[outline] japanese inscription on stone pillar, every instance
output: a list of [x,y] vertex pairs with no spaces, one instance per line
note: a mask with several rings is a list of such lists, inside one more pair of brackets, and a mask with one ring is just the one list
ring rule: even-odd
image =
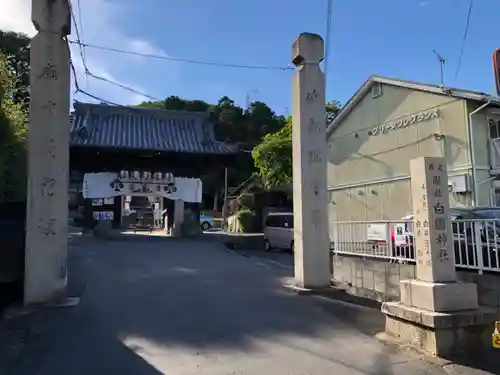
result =
[[32,20],[38,32],[31,41],[30,58],[31,62],[30,83],[30,113],[28,139],[29,152],[28,201],[26,251],[26,262],[25,303],[45,302],[65,287],[66,279],[69,153],[69,123],[70,65],[69,48],[65,36],[69,34],[70,18],[67,0],[38,1],[32,0]]
[[295,42],[292,49],[292,60],[297,68],[296,74],[293,79],[293,181],[294,203],[294,222],[295,270],[296,282],[304,287],[314,287],[328,285],[330,277],[329,260],[327,197],[327,182],[326,178],[327,168],[327,151],[325,113],[325,91],[324,76],[319,65],[323,57],[323,41],[319,35],[304,33]]
[[412,160],[410,164],[411,174],[411,187],[414,217],[415,252],[417,265],[417,279],[430,282],[442,282],[455,281],[455,270],[453,242],[449,212],[448,178],[446,167],[446,162],[444,158],[427,157]]

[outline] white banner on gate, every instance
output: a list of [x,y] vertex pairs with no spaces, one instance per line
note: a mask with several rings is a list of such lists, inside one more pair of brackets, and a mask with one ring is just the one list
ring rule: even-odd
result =
[[[123,188],[115,189],[113,182],[119,178],[118,173],[102,172],[97,173],[87,173],[84,175],[82,191],[83,198],[95,199],[100,198],[128,195],[161,196],[174,200],[178,199],[186,202],[201,203],[202,197],[202,181],[199,179],[179,177],[175,177],[175,191],[170,194],[162,189],[158,189],[158,183],[151,182],[150,184],[146,183],[144,188],[139,191],[135,191],[136,186],[128,183],[123,183]],[[143,186],[145,184],[137,182],[135,185]]]

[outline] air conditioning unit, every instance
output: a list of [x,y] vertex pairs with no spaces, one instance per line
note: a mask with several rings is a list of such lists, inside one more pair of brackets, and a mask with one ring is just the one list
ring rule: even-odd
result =
[[459,175],[455,176],[449,176],[448,181],[448,188],[450,192],[457,193],[466,193],[471,191],[471,176],[469,175]]

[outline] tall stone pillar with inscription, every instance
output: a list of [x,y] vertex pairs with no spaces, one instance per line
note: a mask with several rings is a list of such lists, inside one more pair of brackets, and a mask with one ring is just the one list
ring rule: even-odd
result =
[[493,320],[492,312],[479,308],[476,284],[458,282],[456,278],[454,250],[454,239],[449,210],[448,178],[445,158],[423,157],[412,160],[410,164],[411,176],[411,188],[414,216],[414,230],[416,253],[416,279],[400,281],[401,301],[394,303],[383,303],[382,310],[386,315],[386,333],[395,336],[405,343],[413,345],[432,354],[445,357],[474,348],[481,348],[481,333]]
[[67,0],[32,0],[32,20],[38,32],[31,41],[30,104],[29,127],[29,160],[27,226],[24,299],[26,304],[51,302],[63,298],[67,282],[66,266],[67,258],[68,181],[69,163],[69,134],[70,60],[69,49],[64,37],[70,33],[70,14]]
[[323,39],[318,35],[303,32],[293,44],[292,51],[292,61],[296,68],[296,74],[293,78],[293,123],[292,127],[293,147],[293,193],[294,215],[294,239],[295,281],[298,287],[305,288],[317,288],[329,286],[331,279],[329,261],[329,244],[327,202],[327,149],[325,115],[325,89],[324,76],[319,66],[324,57],[324,46]]

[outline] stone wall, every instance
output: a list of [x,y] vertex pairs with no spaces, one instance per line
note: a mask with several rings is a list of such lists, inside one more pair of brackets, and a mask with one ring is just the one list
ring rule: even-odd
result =
[[[391,263],[387,260],[374,258],[365,258],[357,256],[343,255],[333,255],[333,265],[334,271],[333,280],[337,283],[343,284],[346,288],[349,294],[382,302],[391,301],[398,301],[400,297],[400,280],[415,278],[415,272],[416,268],[414,263],[405,264],[395,263]],[[457,275],[459,280],[463,281],[474,282],[478,285],[479,301],[480,305],[487,306],[497,309],[500,314],[500,273],[497,274],[491,273],[480,275],[474,270],[469,271],[457,269]]]

